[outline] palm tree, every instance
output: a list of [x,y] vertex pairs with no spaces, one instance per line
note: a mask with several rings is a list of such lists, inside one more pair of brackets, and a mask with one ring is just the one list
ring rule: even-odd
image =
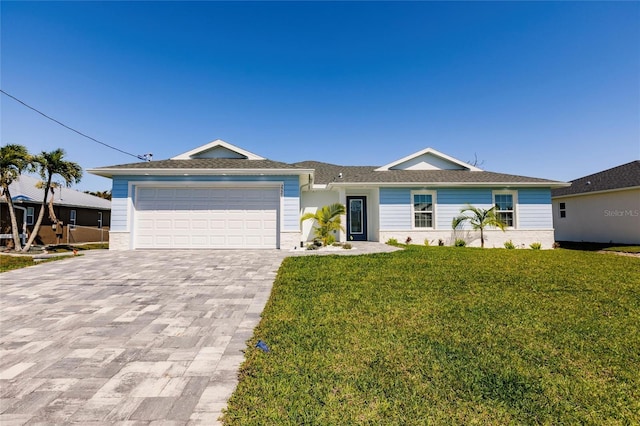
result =
[[6,199],[10,216],[14,245],[16,251],[22,250],[13,201],[11,197],[9,185],[23,172],[31,169],[33,165],[31,156],[28,152],[27,148],[21,145],[13,144],[8,144],[0,148],[0,187]]
[[303,215],[300,221],[302,222],[311,219],[318,223],[314,230],[315,236],[321,240],[325,247],[328,243],[329,239],[332,232],[344,229],[341,224],[341,215],[344,215],[346,211],[345,206],[339,203],[335,203],[328,206],[322,207],[315,212],[317,213],[307,213]]
[[65,151],[60,148],[50,152],[43,152],[34,158],[37,167],[42,178],[45,182],[44,189],[44,196],[37,220],[29,239],[22,251],[27,252],[33,243],[37,235],[43,219],[45,210],[47,206],[47,199],[52,186],[52,179],[54,175],[58,175],[62,177],[67,187],[71,186],[71,184],[79,182],[82,176],[82,168],[77,163],[64,160]]
[[469,222],[473,230],[480,230],[481,243],[481,247],[484,248],[484,229],[487,227],[495,227],[501,229],[503,232],[507,225],[495,213],[496,206],[493,207],[487,210],[475,207],[469,204],[466,207],[461,209],[461,214],[453,219],[452,226],[454,230],[464,223]]

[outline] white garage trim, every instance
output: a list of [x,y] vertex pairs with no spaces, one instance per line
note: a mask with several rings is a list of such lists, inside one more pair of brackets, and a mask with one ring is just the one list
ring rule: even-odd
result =
[[279,248],[282,219],[282,182],[186,182],[180,183],[143,181],[145,182],[130,182],[129,194],[134,194],[131,205],[132,229],[132,248],[164,248],[168,249],[217,248],[223,249],[232,248]]

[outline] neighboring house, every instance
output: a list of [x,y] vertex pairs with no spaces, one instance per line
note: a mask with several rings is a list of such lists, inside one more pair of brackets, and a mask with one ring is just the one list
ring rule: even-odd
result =
[[553,220],[555,228],[555,238],[559,241],[609,243],[640,244],[640,161],[636,160],[629,163],[571,181],[571,187],[553,189],[552,193],[553,209]]
[[311,221],[300,223],[301,215],[337,201],[346,206],[345,231],[338,234],[338,241],[386,241],[392,237],[403,243],[408,236],[418,245],[428,240],[434,245],[440,240],[449,245],[457,238],[465,238],[471,245],[479,245],[479,234],[470,230],[452,232],[451,221],[467,203],[484,208],[499,205],[499,215],[509,223],[508,231],[492,230],[487,231],[487,247],[501,247],[508,239],[519,245],[541,242],[544,248],[551,248],[554,243],[551,202],[551,188],[566,186],[563,182],[488,172],[429,148],[381,167],[343,166],[311,161],[289,164],[269,160],[220,140],[210,143],[167,160],[135,163],[93,169],[88,172],[113,179],[110,248],[116,250],[147,248],[274,248],[291,249],[313,238]]
[[[111,210],[111,201],[65,187],[55,188],[53,208],[56,217],[62,224],[62,228],[54,229],[53,224],[49,217],[49,209],[47,208],[35,243],[42,245],[60,243],[71,243],[108,241],[108,232],[110,224]],[[36,188],[41,179],[23,174],[9,186],[15,210],[20,233],[28,235],[32,232],[33,226],[36,221],[44,195],[44,189]],[[5,247],[12,238],[7,236],[11,233],[11,223],[6,200],[4,194],[0,199],[0,226],[2,237],[1,244]],[[56,231],[63,237],[58,239],[56,235]]]

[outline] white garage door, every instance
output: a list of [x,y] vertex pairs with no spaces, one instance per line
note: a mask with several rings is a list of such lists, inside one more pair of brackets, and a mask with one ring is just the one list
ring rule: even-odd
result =
[[134,248],[278,248],[279,188],[182,188],[140,187],[137,192],[135,208]]

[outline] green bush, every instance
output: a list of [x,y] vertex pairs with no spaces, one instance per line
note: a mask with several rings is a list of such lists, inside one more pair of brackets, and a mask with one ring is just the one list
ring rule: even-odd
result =
[[463,239],[457,238],[459,239],[456,239],[454,244],[456,248],[457,247],[465,247],[466,245],[466,241]]
[[530,247],[531,249],[536,250],[540,250],[542,246],[543,245],[539,242],[535,242],[530,245]]
[[427,237],[424,241],[424,245],[428,247],[429,245],[430,247],[430,242],[428,238]]
[[397,239],[393,238],[389,238],[386,243],[387,245],[396,246],[398,245],[398,243]]
[[504,242],[504,247],[507,249],[515,249],[516,247],[511,240]]

